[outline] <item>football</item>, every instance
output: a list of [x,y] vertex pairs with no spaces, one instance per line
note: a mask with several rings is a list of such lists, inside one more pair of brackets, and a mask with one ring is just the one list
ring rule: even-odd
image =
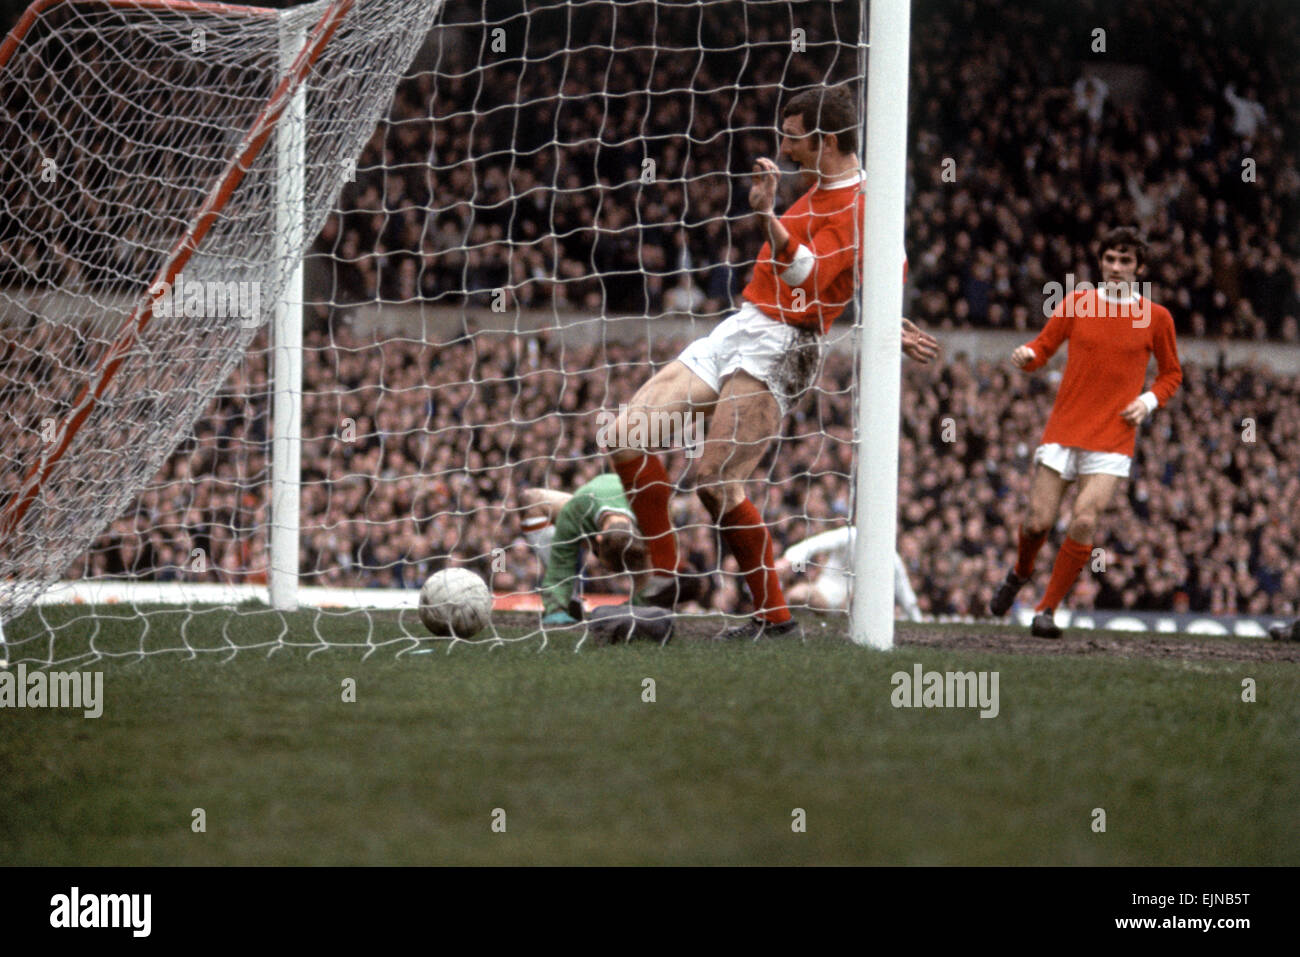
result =
[[479,633],[491,620],[492,598],[488,585],[475,572],[462,568],[450,568],[435,573],[428,578],[421,588],[419,606],[419,617],[426,627],[434,636],[467,639]]

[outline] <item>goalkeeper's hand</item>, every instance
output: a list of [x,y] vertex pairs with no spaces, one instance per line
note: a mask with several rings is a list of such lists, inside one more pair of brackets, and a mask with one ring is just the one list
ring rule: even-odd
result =
[[542,626],[554,628],[572,626],[580,623],[579,620],[574,618],[567,611],[557,611],[546,615],[541,620]]

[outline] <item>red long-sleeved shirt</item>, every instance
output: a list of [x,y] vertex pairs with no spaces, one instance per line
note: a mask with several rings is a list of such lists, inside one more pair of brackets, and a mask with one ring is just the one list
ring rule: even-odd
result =
[[814,328],[825,334],[853,296],[857,278],[858,240],[865,207],[861,172],[857,171],[838,180],[814,186],[800,197],[779,219],[791,237],[774,258],[768,242],[761,249],[751,278],[742,295],[772,319],[796,326]]
[[1150,390],[1163,407],[1173,395],[1182,381],[1172,317],[1166,308],[1135,294],[1125,302],[1102,297],[1096,289],[1078,290],[1060,304],[1040,334],[1027,344],[1036,355],[1023,369],[1031,372],[1043,367],[1064,341],[1070,342],[1066,368],[1041,442],[1133,456],[1137,429],[1120,418],[1121,411],[1142,394],[1151,355],[1157,359],[1157,377]]

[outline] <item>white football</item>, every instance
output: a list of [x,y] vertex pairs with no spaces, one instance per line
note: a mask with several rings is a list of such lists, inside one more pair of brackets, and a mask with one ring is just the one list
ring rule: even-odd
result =
[[491,617],[492,597],[489,587],[480,576],[465,568],[449,568],[435,573],[428,578],[421,588],[419,606],[419,618],[432,634],[443,637],[471,638],[488,625]]

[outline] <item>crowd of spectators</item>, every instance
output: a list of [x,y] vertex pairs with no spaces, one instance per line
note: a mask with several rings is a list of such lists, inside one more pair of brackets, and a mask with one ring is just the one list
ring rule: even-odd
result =
[[[309,335],[305,374],[301,566],[306,584],[415,588],[438,566],[462,563],[489,578],[497,592],[529,591],[539,579],[535,560],[519,535],[518,491],[531,485],[569,490],[607,468],[597,444],[598,412],[627,401],[642,377],[625,374],[631,364],[668,359],[678,342],[651,357],[642,345],[559,346],[547,339],[484,332],[441,347],[402,338],[363,342],[345,330]],[[1107,550],[1104,570],[1084,573],[1070,606],[1282,615],[1300,611],[1300,568],[1295,503],[1300,496],[1300,387],[1294,378],[1251,367],[1188,366],[1177,398],[1143,427],[1132,482],[1103,522],[1097,545]],[[952,356],[939,367],[906,366],[901,417],[899,546],[924,611],[942,615],[978,614],[1014,557],[1016,523],[1026,500],[1032,455],[1055,393],[1055,373],[1027,376],[1007,366]],[[235,582],[264,581],[268,494],[265,380],[256,354],[229,386],[133,512],[119,520],[79,565],[76,574]],[[749,489],[781,547],[846,521],[851,513],[852,364],[846,354],[830,353],[817,389],[789,417],[782,442],[766,457]],[[684,472],[673,509],[684,552],[701,568],[735,571],[690,488],[689,458],[675,451],[670,473]],[[724,574],[713,607],[736,611],[747,601],[735,575]]]
[[[458,41],[445,44],[437,73],[422,72],[401,84],[388,122],[379,127],[315,248],[333,270],[329,304],[385,300],[483,304],[502,289],[507,307],[576,309],[598,314],[715,313],[733,304],[762,240],[747,206],[748,173],[756,156],[774,154],[779,105],[788,90],[857,76],[855,4],[749,4],[746,18],[733,17],[728,4],[597,6],[571,21],[551,7],[491,22],[476,4],[449,4],[444,20]],[[916,5],[912,36],[907,242],[915,317],[941,327],[1033,328],[1049,282],[1094,279],[1092,242],[1106,226],[1137,223],[1152,239],[1154,297],[1172,307],[1180,333],[1300,342],[1300,133],[1300,11],[1283,2],[1190,4],[1173,0],[1118,6],[1098,0],[1042,5],[996,0],[933,0]],[[1124,69],[1114,89],[1103,77],[1116,65]],[[559,36],[571,39],[564,57],[554,54]]]
[[[305,356],[301,570],[306,584],[413,587],[446,562],[470,565],[506,592],[533,588],[537,564],[517,533],[517,491],[530,485],[569,489],[605,468],[595,441],[598,411],[617,407],[669,352],[611,342],[564,348],[545,336],[481,333],[437,347],[411,338],[357,339],[345,320],[348,306],[378,301],[491,306],[604,315],[720,314],[736,301],[762,239],[746,201],[753,158],[775,155],[779,105],[792,90],[859,77],[857,3],[507,4],[450,0],[443,9],[438,58],[402,83],[312,250],[327,275]],[[1172,309],[1180,334],[1300,342],[1300,301],[1300,12],[1283,0],[1026,3],[1003,0],[930,0],[914,5],[911,60],[907,224],[910,314],[926,327],[1036,330],[1047,283],[1095,279],[1093,240],[1108,226],[1136,222],[1151,238],[1153,296]],[[1294,503],[1300,493],[1300,391],[1294,378],[1260,369],[1186,366],[1183,391],[1143,429],[1133,481],[1102,527],[1105,571],[1085,574],[1070,601],[1074,607],[1295,614],[1300,594]],[[1034,447],[1055,391],[1050,374],[1029,379],[1005,367],[947,355],[937,369],[906,368],[901,432],[899,546],[925,612],[964,615],[981,610],[1011,559]],[[265,580],[269,505],[265,342],[232,377],[161,474],[69,574],[238,582]],[[762,464],[750,490],[782,547],[851,515],[851,363],[833,354],[816,391],[787,421],[784,439]],[[0,227],[4,283],[75,286],[95,277],[66,271],[81,252],[18,237],[16,221]],[[673,503],[685,552],[701,567],[734,571],[696,499],[685,491]],[[57,203],[45,202],[37,233],[55,237],[78,202],[73,175]],[[93,223],[95,235],[130,242],[136,228],[110,203]],[[143,202],[121,182],[141,217],[172,218],[175,199]],[[745,600],[734,576],[724,576],[713,605],[737,611]],[[166,137],[152,113],[130,118],[133,142]],[[32,77],[34,118],[57,80]],[[35,139],[45,124],[81,122],[81,114],[30,120]],[[669,470],[690,484],[689,461],[679,454]],[[139,263],[102,261],[109,274],[138,271]],[[10,187],[25,204],[33,195],[29,176]],[[794,199],[794,176],[785,179],[781,204]],[[121,148],[94,161],[115,168]]]
[[[1093,240],[1109,224],[1138,224],[1151,238],[1153,297],[1171,307],[1180,334],[1300,340],[1300,174],[1295,161],[1300,140],[1300,12],[1291,4],[1267,3],[1249,8],[1216,3],[1194,7],[1183,3],[1040,5],[962,2],[940,5],[952,15],[931,18],[914,34],[908,242],[916,270],[915,316],[941,325],[1034,328],[1046,283],[1064,282],[1067,272],[1095,282]],[[1102,78],[1116,63],[1128,66],[1122,96]]]
[[[773,153],[776,113],[783,90],[853,75],[857,24],[847,7],[819,4],[800,8],[797,21],[806,34],[803,51],[792,57],[792,13],[786,4],[752,4],[744,23],[727,4],[689,6],[633,3],[586,8],[579,22],[558,8],[542,6],[496,24],[484,21],[478,4],[450,4],[442,17],[448,34],[436,72],[421,72],[399,85],[392,109],[360,156],[355,183],[346,185],[338,213],[329,219],[315,249],[331,257],[334,304],[386,300],[489,304],[493,290],[506,289],[510,306],[643,314],[724,309],[743,286],[746,265],[762,240],[744,210],[753,158]],[[558,57],[557,42],[567,35],[574,48]],[[504,48],[494,48],[491,35],[499,29]]]

